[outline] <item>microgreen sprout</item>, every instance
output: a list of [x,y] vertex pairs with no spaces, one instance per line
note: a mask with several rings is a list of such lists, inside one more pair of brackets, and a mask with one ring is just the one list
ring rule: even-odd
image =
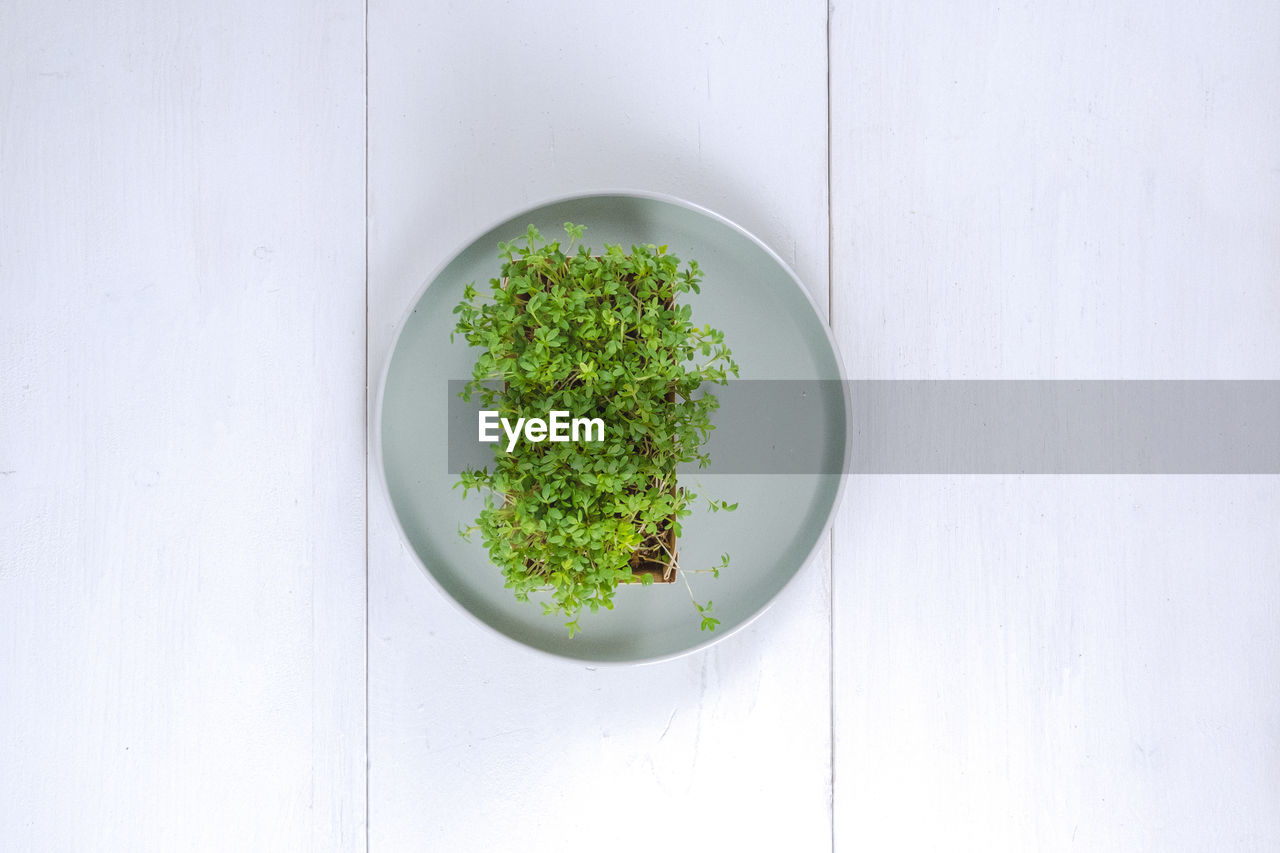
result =
[[[539,593],[545,613],[562,615],[571,638],[582,629],[577,619],[582,610],[612,609],[618,583],[668,581],[682,575],[675,542],[696,495],[676,482],[676,466],[683,463],[707,464],[706,445],[718,399],[701,386],[724,384],[739,371],[719,329],[693,325],[691,307],[678,301],[679,295],[699,291],[702,274],[696,260],[683,264],[662,245],[607,245],[597,254],[580,244],[586,228],[566,222],[567,244],[545,240],[532,224],[522,239],[498,244],[501,274],[490,280],[490,300],[482,302],[473,282],[465,286],[454,331],[479,351],[462,396],[513,420],[561,409],[585,418],[600,418],[610,426],[603,442],[494,445],[493,467],[463,470],[455,487],[484,494],[484,506],[473,526],[459,529],[463,536],[476,531],[518,601]],[[684,578],[703,630],[714,630],[720,621],[711,615],[711,602],[699,605]],[[738,504],[709,500],[711,511],[734,510]],[[716,577],[728,564],[728,554],[710,571]]]

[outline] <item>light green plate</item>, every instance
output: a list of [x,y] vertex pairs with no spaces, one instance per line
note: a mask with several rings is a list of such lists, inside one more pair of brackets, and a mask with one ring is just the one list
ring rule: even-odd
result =
[[[561,235],[564,221],[586,225],[585,245],[661,243],[684,261],[696,258],[704,273],[701,295],[688,294],[694,321],[721,328],[745,379],[842,379],[842,369],[828,329],[793,272],[761,242],[723,217],[677,199],[633,193],[575,196],[521,213],[476,238],[429,281],[404,319],[382,381],[375,412],[374,440],[389,499],[404,537],[431,578],[448,597],[484,625],[527,646],[562,657],[595,662],[642,662],[672,657],[721,640],[759,615],[812,555],[833,514],[843,483],[841,474],[691,474],[680,479],[700,495],[740,503],[737,512],[709,514],[700,508],[684,521],[679,545],[680,565],[690,568],[711,567],[723,552],[731,553],[731,566],[717,578],[697,573],[688,577],[699,602],[711,600],[722,625],[714,632],[700,631],[698,616],[684,583],[619,587],[613,610],[582,614],[580,634],[569,640],[562,617],[544,616],[537,602],[517,603],[478,541],[465,542],[456,531],[474,520],[483,503],[474,493],[464,501],[447,464],[447,380],[468,379],[476,353],[460,338],[450,343],[454,308],[469,281],[483,292],[498,273],[497,243],[518,237],[533,223],[549,240]],[[818,432],[828,453],[821,470],[846,471],[848,454],[848,395],[838,392],[822,406]]]

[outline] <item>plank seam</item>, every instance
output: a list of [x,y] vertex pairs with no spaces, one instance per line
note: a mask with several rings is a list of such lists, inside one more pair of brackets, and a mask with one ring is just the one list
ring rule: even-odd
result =
[[365,600],[364,604],[365,626],[364,649],[364,793],[363,830],[364,850],[368,852],[370,845],[370,782],[369,689],[370,537],[369,514],[369,434],[370,420],[369,377],[370,363],[369,282],[370,278],[369,193],[369,40],[368,36],[369,8],[368,0],[365,0],[363,25],[364,59],[364,258],[364,374],[365,378],[364,399],[365,406],[364,458]]
[[[836,568],[835,527],[833,523],[828,538],[829,690],[829,769],[828,780],[830,845],[833,853],[836,849],[835,826],[836,748],[835,675],[835,606],[834,585]],[[832,174],[832,125],[831,46],[833,1],[829,0],[826,7],[826,154],[827,251],[828,265],[827,321],[834,334],[834,260]]]

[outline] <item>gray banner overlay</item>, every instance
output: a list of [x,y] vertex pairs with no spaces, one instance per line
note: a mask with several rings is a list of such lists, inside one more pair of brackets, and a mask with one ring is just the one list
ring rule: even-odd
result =
[[[1280,474],[1280,380],[1148,380],[1080,381],[985,380],[940,381],[888,380],[884,381],[736,380],[725,386],[708,386],[720,401],[707,451],[712,458],[706,474]],[[458,399],[464,380],[449,382],[449,473],[492,464],[494,446],[477,440],[477,405]],[[849,458],[845,459],[845,392],[848,396]]]

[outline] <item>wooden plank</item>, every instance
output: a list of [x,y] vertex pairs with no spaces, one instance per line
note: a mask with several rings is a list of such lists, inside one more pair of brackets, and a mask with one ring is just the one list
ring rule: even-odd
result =
[[[858,378],[1274,378],[1280,374],[1279,254],[1280,118],[1274,87],[1280,76],[1280,13],[1265,4],[914,5],[836,3],[832,21],[833,319],[852,372]],[[1272,849],[1280,844],[1279,703],[1269,677],[1280,665],[1280,535],[1275,524],[1280,498],[1275,477],[871,478],[855,479],[834,532],[835,832],[837,849],[1126,850]]]
[[[557,3],[507,7],[451,6],[447,16],[414,3],[393,2],[370,8],[370,321],[371,383],[390,350],[395,323],[428,274],[484,227],[541,200],[590,189],[642,189],[671,193],[719,211],[756,233],[796,268],[821,304],[826,302],[825,5],[811,2],[785,9],[764,3],[650,4],[641,8]],[[706,653],[655,666],[593,670],[528,653],[477,628],[434,590],[399,539],[385,498],[374,495],[370,514],[370,846],[481,849],[559,850],[594,842],[611,850],[691,850],[702,846],[817,850],[829,844],[829,636],[825,550],[757,623]]]
[[260,4],[235,1],[210,5],[8,3],[0,31],[0,509],[0,844],[4,849],[362,849],[364,842],[364,469],[363,5],[357,2]]

